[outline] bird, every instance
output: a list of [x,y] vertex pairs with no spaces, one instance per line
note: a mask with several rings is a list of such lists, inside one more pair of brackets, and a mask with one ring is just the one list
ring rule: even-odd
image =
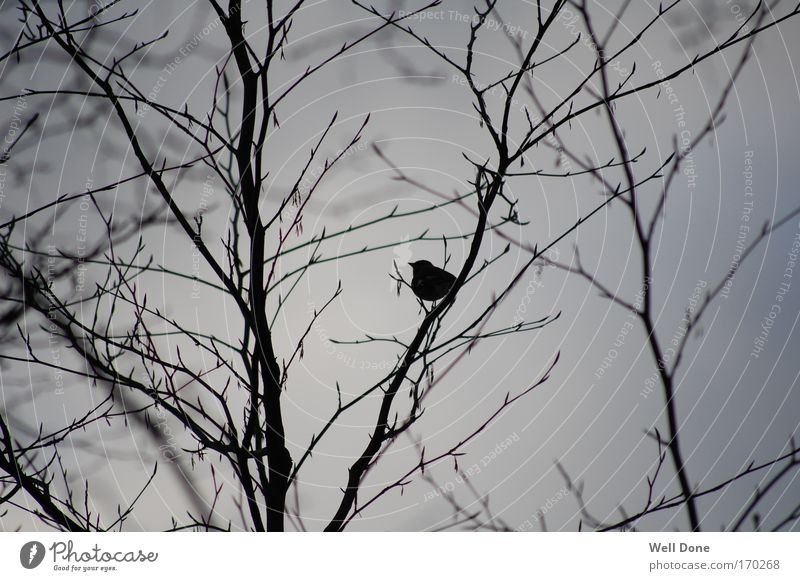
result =
[[448,272],[435,266],[426,260],[419,260],[419,261],[407,263],[413,268],[413,276],[411,284],[411,289],[418,298],[429,301],[435,301],[444,298],[448,293],[456,280],[455,276]]

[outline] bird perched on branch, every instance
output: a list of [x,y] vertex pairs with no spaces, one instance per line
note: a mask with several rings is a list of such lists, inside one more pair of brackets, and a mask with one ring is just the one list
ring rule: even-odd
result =
[[446,271],[435,266],[426,260],[407,263],[413,268],[413,276],[411,284],[411,289],[418,298],[429,301],[435,301],[445,297],[450,290],[457,278]]

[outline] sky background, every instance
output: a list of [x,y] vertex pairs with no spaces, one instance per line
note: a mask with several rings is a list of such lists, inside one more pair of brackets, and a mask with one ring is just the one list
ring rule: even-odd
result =
[[[518,403],[467,446],[459,464],[480,494],[488,494],[493,513],[518,530],[577,530],[580,517],[574,493],[568,491],[555,461],[584,486],[584,497],[593,515],[608,521],[641,508],[656,457],[656,443],[644,433],[655,426],[665,431],[663,394],[647,384],[655,369],[639,323],[620,344],[614,344],[629,318],[583,280],[546,265],[529,270],[494,315],[491,328],[510,325],[523,308],[531,320],[560,313],[558,320],[540,331],[483,341],[428,395],[425,414],[412,432],[432,455],[457,443],[512,394],[530,385],[562,353],[550,380]],[[464,154],[480,160],[492,150],[457,74],[405,34],[381,33],[316,74],[278,112],[280,125],[266,151],[270,173],[261,211],[270,212],[294,182],[316,137],[335,112],[339,112],[327,155],[344,146],[370,113],[363,140],[314,194],[295,243],[388,214],[394,206],[409,212],[441,201],[429,192],[392,179],[393,171],[372,151],[373,143],[412,178],[445,194],[468,193],[473,175]],[[800,98],[793,56],[800,54],[796,18],[762,35],[729,99],[724,122],[693,153],[695,175],[676,178],[654,245],[654,294],[659,338],[665,343],[676,334],[691,297],[724,278],[734,256],[747,201],[753,200],[748,241],[765,221],[777,219],[799,204]],[[691,339],[677,378],[677,405],[689,478],[696,487],[712,486],[746,467],[781,455],[799,426],[800,282],[792,281],[760,355],[752,350],[776,299],[800,225],[795,219],[762,243],[736,274],[727,297],[716,299]],[[325,302],[341,281],[343,293],[304,340],[304,357],[290,371],[284,403],[290,450],[296,457],[335,408],[337,381],[345,397],[358,394],[396,360],[397,349],[389,344],[347,346],[329,342],[374,336],[411,338],[423,315],[408,288],[399,294],[389,276],[395,262],[410,277],[409,259],[444,263],[441,237],[470,234],[475,217],[453,204],[409,219],[393,220],[327,242],[318,251],[325,259],[388,243],[394,247],[316,265],[281,310],[273,330],[280,357],[289,357],[314,308]],[[0,214],[3,219],[69,192],[114,181],[137,170],[114,117],[89,102],[29,98],[26,107],[43,111],[46,129],[80,111],[74,125],[29,145],[14,161],[32,168],[6,183]],[[204,4],[130,2],[141,10],[124,33],[97,41],[96,53],[123,52],[128,43],[171,32],[130,75],[160,102],[207,111],[214,80],[214,67],[224,55],[224,36]],[[648,148],[635,171],[646,176],[669,155],[682,108],[690,135],[696,135],[723,90],[742,48],[736,47],[671,83],[677,103],[656,87],[616,104],[630,152]],[[630,71],[635,60],[637,85],[656,78],[658,61],[667,71],[726,38],[752,2],[690,2],[658,25],[619,63]],[[97,492],[97,509],[108,510],[137,493],[159,455],[149,441],[127,427],[118,425],[83,435],[91,450],[76,444],[70,464]],[[546,245],[602,200],[603,189],[589,177],[511,179],[507,185],[525,225],[505,225],[503,233],[522,244]],[[570,264],[578,247],[583,265],[620,296],[632,302],[639,288],[641,264],[628,213],[614,203],[555,247],[550,257]],[[366,443],[378,402],[374,398],[331,431],[301,476],[300,497],[304,525],[320,530],[332,516],[349,464]],[[374,23],[365,12],[347,2],[314,2],[298,14],[275,88]],[[70,381],[65,395],[57,395],[40,369],[4,366],[0,371],[4,407],[23,422],[58,424],[95,397],[83,382]],[[141,280],[151,302],[192,327],[234,341],[242,325],[234,310],[209,287],[148,275]],[[431,530],[447,523],[452,511],[431,483],[417,477],[401,493],[394,491],[352,523],[352,530]],[[443,337],[469,322],[527,261],[527,252],[514,244],[506,257],[463,289],[442,328]],[[174,186],[178,199],[189,212],[205,210],[204,239],[222,237],[229,207],[224,190],[199,167]],[[412,23],[420,33],[461,60],[468,31],[466,3],[447,1]],[[24,87],[76,86],[74,72],[62,62],[31,55],[20,64],[0,69],[4,96]],[[191,242],[168,227],[158,225],[143,232],[147,252],[159,264],[211,280],[211,271],[193,260]],[[149,530],[166,527],[165,514],[181,519],[187,503],[172,471],[163,470],[130,527]],[[583,44],[567,57],[540,68],[532,81],[544,103],[557,104],[594,58]],[[605,163],[615,154],[606,119],[590,112],[560,134],[580,154]],[[698,501],[706,530],[728,525],[769,471]],[[197,153],[152,111],[138,117],[148,151],[173,163]],[[501,30],[489,30],[479,38],[477,71],[491,80],[514,67],[514,50]],[[398,478],[419,459],[413,440],[402,436],[364,483],[364,495]],[[139,215],[158,201],[142,182],[123,185],[102,202],[118,215]],[[777,522],[800,501],[800,480],[794,472],[764,502],[764,522]],[[40,216],[38,224],[53,223],[52,241],[60,247],[75,249],[81,210]],[[532,39],[536,14],[531,2],[502,1],[501,15],[523,41]],[[445,461],[429,473],[465,505],[477,506],[474,494]],[[619,44],[651,18],[658,3],[633,2],[614,37]],[[636,524],[643,530],[686,529],[685,512],[665,511]],[[557,21],[544,47],[545,55],[574,39],[568,19]],[[542,146],[531,151],[526,166],[558,172],[556,152]],[[449,241],[449,270],[456,272],[468,252],[469,239]],[[0,521],[2,530],[42,528],[29,517],[11,513]],[[248,4],[246,31],[258,47],[260,3]],[[278,275],[289,272],[310,256],[305,248],[279,262]],[[671,464],[664,466],[658,490],[669,495],[678,491]],[[480,259],[499,255],[507,241],[487,235]],[[603,30],[618,1],[592,7]],[[651,208],[659,191],[655,182],[640,189],[643,206]],[[205,498],[212,487],[202,467],[194,479]],[[525,129],[519,110],[512,120],[512,137]],[[14,100],[2,102],[3,119],[13,118]],[[90,238],[103,235],[95,218],[87,224]],[[223,504],[237,526],[229,495]],[[622,180],[621,172],[609,171],[610,182]],[[230,492],[235,482],[223,471]]]

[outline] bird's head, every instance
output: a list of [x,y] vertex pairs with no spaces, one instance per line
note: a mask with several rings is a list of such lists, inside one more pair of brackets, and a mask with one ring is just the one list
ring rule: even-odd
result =
[[408,263],[412,268],[414,272],[421,271],[428,269],[433,268],[433,266],[429,261],[425,260],[421,260],[417,261]]

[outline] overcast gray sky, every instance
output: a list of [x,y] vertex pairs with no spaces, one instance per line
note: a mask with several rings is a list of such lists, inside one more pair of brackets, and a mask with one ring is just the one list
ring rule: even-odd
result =
[[[656,455],[655,443],[644,431],[665,426],[663,394],[648,382],[656,369],[639,325],[628,332],[629,314],[602,297],[583,280],[546,265],[528,272],[494,315],[492,326],[510,325],[523,308],[530,319],[560,313],[560,319],[540,331],[481,342],[427,398],[425,414],[413,431],[431,455],[446,450],[501,404],[507,392],[516,393],[537,379],[560,350],[562,356],[549,381],[518,403],[468,446],[459,463],[479,492],[488,494],[493,512],[521,530],[548,530],[576,530],[580,517],[575,496],[567,492],[555,460],[584,485],[584,496],[594,516],[610,520],[640,508]],[[439,202],[431,193],[392,179],[393,173],[371,148],[374,143],[413,178],[444,193],[467,193],[473,175],[463,153],[480,160],[490,152],[488,137],[475,116],[470,95],[455,73],[407,35],[383,33],[329,65],[279,110],[280,126],[266,152],[271,170],[262,210],[268,212],[292,184],[316,136],[336,110],[339,115],[329,153],[344,145],[369,112],[363,143],[315,193],[295,242],[384,215],[396,205],[407,211]],[[678,176],[653,247],[657,333],[664,344],[679,333],[681,318],[691,299],[726,276],[747,214],[750,241],[764,222],[778,218],[799,204],[800,106],[794,56],[800,54],[797,18],[764,34],[729,99],[724,122],[692,154],[693,175]],[[677,404],[689,477],[700,489],[729,478],[752,461],[759,463],[779,455],[798,432],[800,282],[785,277],[800,226],[796,219],[768,238],[746,261],[727,292],[711,306],[689,345],[678,377]],[[344,395],[356,395],[396,361],[396,345],[346,346],[327,341],[375,336],[411,338],[422,316],[408,288],[398,294],[389,276],[395,262],[408,277],[407,261],[423,259],[442,265],[442,241],[412,241],[426,230],[431,238],[469,233],[475,217],[455,204],[412,219],[391,221],[329,242],[319,250],[325,258],[380,244],[408,243],[315,267],[281,312],[274,329],[280,357],[288,357],[313,311],[342,283],[342,295],[304,340],[304,359],[292,368],[284,400],[291,452],[299,453],[335,408],[337,381]],[[141,9],[127,35],[140,41],[170,29],[170,36],[150,51],[149,62],[131,73],[142,89],[153,88],[159,102],[208,109],[217,59],[224,58],[224,36],[203,4],[131,2]],[[669,155],[673,138],[696,135],[725,85],[741,49],[737,47],[671,83],[671,94],[655,88],[616,104],[630,152],[648,151],[636,168],[643,175]],[[135,163],[113,119],[88,132],[78,127],[25,152],[40,171],[7,185],[0,213],[3,219],[63,192],[106,183],[134,171]],[[639,84],[679,64],[728,36],[752,2],[692,2],[656,26],[619,66],[630,71],[635,60]],[[570,264],[577,245],[583,264],[619,296],[634,302],[641,266],[628,213],[615,203],[558,245],[549,256]],[[588,178],[563,179],[527,177],[508,182],[525,226],[505,226],[505,234],[522,243],[545,245],[602,200],[600,185]],[[349,465],[366,442],[376,409],[374,401],[347,417],[318,450],[300,480],[301,513],[308,529],[319,529],[330,519]],[[286,80],[375,22],[349,2],[313,2],[298,15],[283,69]],[[418,476],[401,493],[392,492],[352,524],[352,530],[429,530],[447,523],[452,509]],[[242,324],[210,290],[151,276],[145,279],[150,299],[193,327],[234,341]],[[73,461],[107,490],[97,500],[106,510],[139,486],[155,453],[124,430],[115,431],[105,455]],[[444,323],[443,337],[470,320],[527,260],[527,252],[513,245],[510,254],[464,289]],[[460,60],[468,31],[468,3],[447,1],[411,24]],[[557,103],[594,58],[586,45],[541,69],[533,81],[544,103]],[[229,203],[218,182],[203,190],[201,168],[175,190],[186,208],[212,207],[203,226],[206,238],[222,236]],[[699,501],[705,529],[714,531],[732,521],[767,471]],[[591,112],[560,134],[576,150],[604,163],[615,155],[606,119]],[[163,471],[132,526],[148,530],[166,527],[163,514],[182,513],[181,490],[170,471]],[[158,263],[186,271],[193,269],[191,242],[160,226],[145,233],[145,242]],[[496,20],[479,42],[480,70],[490,79],[514,67],[514,52]],[[63,66],[32,61],[0,71],[4,96],[16,88],[58,85]],[[410,439],[402,437],[366,481],[365,491],[376,491],[415,464],[418,454]],[[48,394],[18,409],[34,425],[33,413],[56,423],[88,398],[85,384],[71,383],[69,401]],[[179,162],[186,142],[150,112],[141,118],[153,152]],[[513,36],[532,40],[536,16],[532,2],[504,1],[500,11]],[[800,501],[800,482],[795,472],[766,501],[765,521],[776,522]],[[633,2],[616,34],[620,43],[652,18],[657,2]],[[477,501],[446,461],[430,473],[467,506]],[[644,530],[686,529],[685,511],[666,511],[636,524]],[[27,369],[0,369],[4,401],[32,380]],[[141,202],[144,184],[128,184],[109,197],[126,210]],[[53,241],[74,247],[78,222],[74,215],[59,222]],[[529,166],[557,172],[555,152],[541,146],[530,153]],[[555,25],[545,49],[562,47],[574,37],[566,17]],[[449,241],[450,271],[457,270],[469,250],[469,239]],[[679,490],[669,462],[659,480],[659,491],[674,494]],[[3,529],[42,526],[16,514],[0,521]],[[249,3],[247,34],[258,36],[260,6]],[[488,236],[481,259],[498,255],[507,241]],[[308,257],[305,249],[279,263],[279,274],[290,271]],[[617,1],[595,6],[599,26],[605,26]],[[654,182],[641,190],[642,204],[651,207],[659,190]],[[770,326],[762,351],[755,348],[766,318]],[[197,470],[204,494],[211,490],[206,471]],[[3,119],[12,118],[14,101],[2,103]],[[30,99],[27,107],[50,107],[47,101]],[[101,232],[97,221],[89,224],[90,236]],[[210,270],[200,265],[200,277],[211,280]],[[175,55],[183,55],[178,67],[168,68]],[[116,463],[120,450],[133,456]]]

